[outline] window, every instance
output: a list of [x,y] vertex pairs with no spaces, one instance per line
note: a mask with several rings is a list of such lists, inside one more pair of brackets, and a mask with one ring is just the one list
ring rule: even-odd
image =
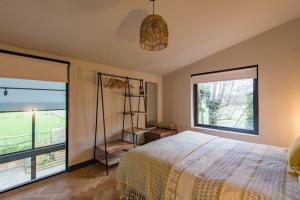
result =
[[67,92],[67,88],[66,83],[62,82],[42,81],[0,77],[0,178],[0,192],[58,173],[65,171],[66,167],[66,132],[67,118],[66,114],[67,108],[66,98]]
[[237,69],[233,69],[216,72],[210,72],[196,75],[192,75],[194,102],[193,108],[194,110],[194,126],[229,131],[253,134],[258,134],[258,91],[257,66],[251,66]]

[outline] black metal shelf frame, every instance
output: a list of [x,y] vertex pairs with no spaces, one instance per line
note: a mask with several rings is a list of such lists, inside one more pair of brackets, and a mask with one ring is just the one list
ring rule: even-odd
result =
[[[129,81],[130,80],[139,81],[140,83],[140,87],[144,85],[143,79],[134,78],[125,76],[122,76],[104,73],[98,72],[97,75],[97,83],[96,104],[96,113],[95,120],[96,118],[95,126],[94,147],[94,160],[96,160],[96,153],[97,139],[98,125],[99,103],[99,89],[101,93],[102,118],[104,136],[105,158],[106,172],[108,176],[108,167],[109,169],[108,163],[107,140],[106,136],[107,136],[106,132],[105,111],[104,100],[102,76],[107,76],[111,77],[124,79]],[[132,111],[132,104],[131,99],[132,95],[130,91],[130,84],[128,84],[128,86],[124,88],[124,110],[123,114],[122,135],[122,140],[124,140],[125,126],[125,118],[126,100],[128,96],[129,102],[129,108],[131,113]],[[131,121],[132,137],[134,148],[136,144],[135,140],[136,141],[137,139],[135,137],[134,130],[133,117],[131,114]],[[140,101],[142,96],[139,96],[138,103],[138,111],[140,111]],[[144,97],[144,107],[146,112],[145,96]],[[137,119],[137,126],[138,128],[139,119]],[[145,122],[146,124],[146,119]]]

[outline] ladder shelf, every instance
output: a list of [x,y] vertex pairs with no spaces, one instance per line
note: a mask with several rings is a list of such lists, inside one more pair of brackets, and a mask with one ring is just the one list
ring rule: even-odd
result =
[[[117,164],[125,153],[139,145],[137,145],[138,136],[144,134],[148,129],[139,127],[139,123],[140,115],[145,118],[145,128],[146,126],[147,117],[146,100],[146,96],[148,96],[144,94],[144,83],[142,79],[138,79],[114,75],[99,73],[97,73],[98,77],[97,92],[96,119],[94,145],[94,160],[98,160],[100,163],[105,164],[107,175],[108,173],[108,168],[113,165]],[[110,89],[116,88],[120,89],[120,84],[124,91],[124,106],[122,114],[123,116],[122,135],[122,139],[117,140],[113,141],[107,141],[106,124],[105,116],[104,97],[102,76],[109,76],[115,78],[108,80],[118,84],[119,87],[109,86]],[[104,144],[97,145],[98,119],[99,105],[99,96],[101,99],[102,105],[102,120],[103,124]],[[139,81],[139,94],[131,94],[130,88],[134,86],[130,85],[130,81]],[[138,109],[133,109],[132,98],[138,98]],[[132,142],[124,140],[124,134],[132,134]],[[130,127],[126,128],[125,125],[126,116],[130,116]],[[145,109],[141,110],[141,100],[143,100],[144,108]],[[130,107],[126,109],[127,103],[126,104],[127,99]],[[136,119],[136,125],[134,125],[134,119]],[[101,96],[99,95],[99,91],[101,91]],[[121,78],[125,81],[120,81]]]

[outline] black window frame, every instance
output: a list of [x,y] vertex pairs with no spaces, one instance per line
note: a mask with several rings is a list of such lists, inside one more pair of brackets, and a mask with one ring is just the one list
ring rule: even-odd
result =
[[[66,130],[66,142],[47,146],[34,148],[29,149],[10,153],[0,155],[0,164],[26,158],[34,157],[44,154],[61,150],[65,150],[65,170],[61,172],[56,173],[41,177],[42,178],[36,178],[32,175],[37,172],[31,170],[31,179],[29,182],[25,182],[8,188],[5,190],[0,191],[0,195],[23,186],[31,184],[51,177],[65,172],[70,171],[69,160],[69,113],[70,81],[70,74],[71,62],[67,61],[61,60],[40,56],[29,54],[12,51],[7,50],[3,49],[0,49],[0,53],[22,57],[35,59],[53,62],[65,64],[67,65],[67,76],[66,89],[64,90],[66,94],[66,110],[66,125],[65,123]],[[49,110],[35,110],[38,111],[51,111]],[[12,89],[19,89],[17,88],[9,88]],[[34,162],[34,169],[36,166]],[[35,159],[31,160],[32,163]],[[34,89],[32,88],[26,88],[29,89]],[[9,112],[8,110],[4,112]],[[16,112],[15,110],[11,112]],[[46,89],[41,89],[44,90]]]
[[251,65],[253,66],[240,67],[236,68],[232,68],[224,70],[214,71],[202,73],[192,74],[191,77],[217,73],[239,70],[251,68],[256,68],[257,74],[257,78],[253,80],[253,109],[254,125],[253,130],[244,129],[227,127],[221,126],[208,125],[204,124],[199,124],[198,121],[198,108],[197,104],[198,100],[197,89],[198,91],[198,86],[197,84],[193,84],[193,114],[194,124],[193,122],[194,127],[205,128],[217,130],[233,132],[250,134],[255,135],[259,135],[259,92],[258,94],[259,86],[258,65]]

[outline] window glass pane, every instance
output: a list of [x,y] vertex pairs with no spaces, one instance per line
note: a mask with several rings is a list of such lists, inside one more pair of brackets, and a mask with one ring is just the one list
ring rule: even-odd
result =
[[8,189],[9,188],[28,182],[31,180],[31,158],[25,158],[27,159],[23,159],[10,162],[2,164],[0,164],[0,192]]
[[64,143],[65,142],[66,130],[66,110],[55,110],[53,111],[37,111],[35,112],[36,126],[36,147],[47,146],[60,143]]
[[[53,82],[25,80],[18,79],[0,78],[0,161],[5,163],[0,164],[0,192],[40,178],[60,172],[65,171],[66,159],[65,154],[65,150],[58,151],[57,148],[51,147],[51,145],[65,143],[66,139],[66,84]],[[39,147],[41,147],[48,152],[53,151],[57,151],[41,155]],[[64,148],[65,144],[60,147]]]
[[198,124],[242,129],[250,130],[254,130],[253,100],[253,79],[245,79],[241,80],[223,81],[218,82],[200,83],[197,84],[197,96]]
[[52,91],[22,90],[7,90],[7,96],[3,95],[5,90],[2,89],[0,93],[0,112],[24,111],[39,110],[65,109],[66,105],[66,95],[64,91]]
[[[37,81],[16,79],[0,78],[0,111],[2,112],[21,111],[40,110],[61,109],[65,109],[66,105],[66,83],[60,83],[44,81]],[[20,88],[31,88],[29,89],[22,89]]]
[[0,129],[0,155],[15,152],[24,150],[31,149],[32,145],[32,127],[31,112],[13,112],[9,113],[0,113],[0,124],[1,122]]
[[1,87],[5,87],[22,88],[26,88],[45,89],[50,89],[61,90],[65,90],[65,83],[57,82],[46,81],[30,80],[23,79],[7,78],[0,78],[0,83]]
[[60,150],[62,151],[58,151],[50,153],[37,156],[36,159],[37,167],[36,165],[37,171],[37,178],[41,178],[47,176],[60,172],[64,171],[65,169],[65,150]]

